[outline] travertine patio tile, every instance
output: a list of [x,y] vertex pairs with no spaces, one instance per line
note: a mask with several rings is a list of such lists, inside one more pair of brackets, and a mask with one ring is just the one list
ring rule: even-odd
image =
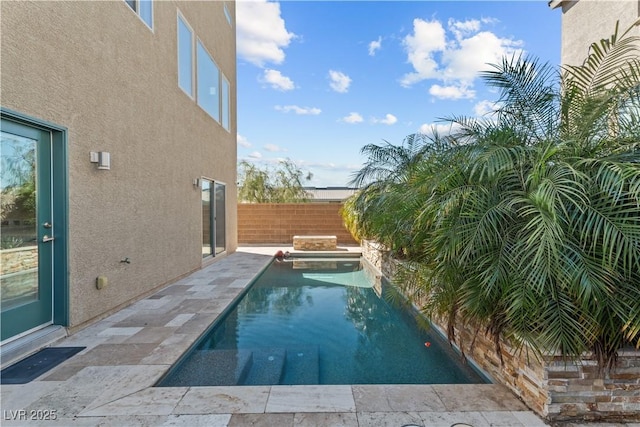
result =
[[198,331],[198,335],[200,334],[216,319],[217,315],[216,313],[201,312],[196,314],[175,331],[179,334],[192,334],[196,331]]
[[169,367],[168,365],[136,365],[130,366],[122,367],[123,377],[117,382],[117,386],[105,388],[100,395],[87,406],[87,410],[101,406],[129,395],[140,391],[155,384],[163,374]]
[[264,427],[272,427],[276,426],[281,427],[292,427],[294,424],[294,414],[233,414],[228,425],[230,427],[243,427],[247,426]]
[[512,415],[520,422],[525,426],[530,427],[543,427],[547,425],[541,418],[536,415],[531,411],[511,411]]
[[109,316],[103,320],[99,322],[98,323],[98,324],[102,323],[107,324],[112,323],[116,323],[126,318],[132,314],[133,314],[137,311],[135,309],[131,307],[127,307]]
[[296,413],[294,417],[294,421],[293,425],[296,427],[333,427],[337,426],[346,427],[358,427],[358,421],[356,413]]
[[132,305],[132,308],[139,310],[156,310],[166,305],[168,302],[173,300],[171,296],[167,295],[163,297],[158,299],[149,299],[149,298],[138,301]]
[[194,313],[182,313],[177,315],[170,321],[168,322],[163,326],[168,327],[177,327],[181,326],[189,320],[196,314]]
[[522,423],[512,412],[508,411],[482,411],[481,415],[486,419],[490,426],[494,427],[532,427]]
[[152,343],[132,343],[128,344],[102,344],[95,347],[86,353],[75,356],[66,363],[72,364],[92,366],[103,366],[132,365],[139,364],[141,360],[151,354],[158,344]]
[[38,379],[41,381],[65,381],[73,376],[86,367],[87,366],[81,365],[72,365],[63,363],[51,371],[46,373]]
[[217,277],[214,279],[207,283],[213,285],[220,286],[224,286],[228,285],[233,282],[234,279],[231,277]]
[[139,332],[125,340],[124,343],[156,343],[158,344],[162,342],[173,334],[178,327],[145,327]]
[[423,412],[419,414],[422,419],[421,425],[432,427],[449,427],[457,423],[463,423],[468,424],[474,427],[489,427],[490,425],[480,412],[475,412]]
[[162,297],[171,295],[175,296],[179,295],[183,295],[189,292],[191,286],[187,285],[183,285],[173,284],[154,295],[154,297],[158,297],[158,296]]
[[[37,400],[50,393],[64,382],[44,382],[36,381],[25,384],[5,385],[0,386],[0,400],[2,411],[15,411],[24,410]],[[4,419],[2,424],[4,425]]]
[[242,289],[246,287],[248,283],[248,280],[242,279],[238,279],[233,281],[228,285],[228,288],[238,288]]
[[417,425],[422,426],[422,420],[419,414],[415,412],[358,412],[357,414],[358,422],[360,427],[396,427],[414,424]]
[[269,395],[270,386],[255,386],[250,387],[191,387],[172,414],[200,414],[223,413],[264,413]]
[[106,336],[123,335],[130,336],[135,334],[141,331],[144,327],[111,327],[104,330],[97,334],[99,337]]
[[271,413],[278,412],[355,412],[355,404],[352,392],[350,386],[339,385],[329,386],[306,385],[304,386],[272,386],[267,404],[266,411]]
[[[172,310],[173,312],[188,313],[197,313],[202,310],[208,305],[208,301],[202,299],[194,298],[193,294],[189,294],[189,298],[184,300]],[[211,293],[208,298],[215,298]]]
[[140,327],[159,326],[163,326],[174,318],[180,311],[176,312],[172,311],[141,310],[114,324],[117,327]]
[[149,365],[154,364],[171,365],[176,362],[179,358],[193,343],[200,334],[196,331],[190,335],[184,334],[177,334],[175,333],[168,337],[162,342],[147,356],[142,359],[140,363]]
[[172,388],[146,388],[135,393],[126,396],[122,398],[97,407],[80,412],[77,416],[108,416],[112,415],[116,416],[121,415],[170,415],[174,409],[187,391],[187,387],[174,387]]
[[166,427],[172,426],[173,427],[226,427],[231,419],[231,414],[208,414],[206,415],[169,415],[163,423],[159,424],[159,426]]
[[430,385],[353,385],[353,394],[358,412],[392,412],[397,411],[401,412],[412,411],[446,411],[446,408],[438,396]]
[[447,411],[522,411],[527,410],[526,406],[517,399],[506,387],[493,384],[457,384],[453,385],[436,385],[432,386],[435,392],[444,404]]

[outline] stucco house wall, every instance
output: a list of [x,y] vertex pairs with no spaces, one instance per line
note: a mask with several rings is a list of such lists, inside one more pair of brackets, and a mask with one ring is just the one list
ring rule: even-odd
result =
[[[551,2],[551,7],[562,9],[562,39],[561,60],[563,65],[580,65],[587,56],[590,44],[604,38],[609,38],[613,33],[617,21],[619,21],[619,35],[640,18],[640,1],[636,0],[582,0],[568,1],[556,0]],[[631,32],[640,37],[640,26],[636,26]]]
[[[194,2],[165,0],[153,2],[153,29],[149,28],[125,1],[69,2],[1,2],[2,40],[1,107],[68,128],[68,327],[73,330],[101,317],[202,266],[202,228],[201,190],[193,181],[203,177],[226,184],[226,253],[236,250],[236,82],[235,5],[233,1]],[[230,129],[226,130],[178,86],[177,19],[180,13],[191,27],[195,38],[203,43],[230,84]],[[111,153],[111,170],[99,170],[89,161],[92,150]],[[105,276],[109,283],[101,291],[96,288],[97,276]]]

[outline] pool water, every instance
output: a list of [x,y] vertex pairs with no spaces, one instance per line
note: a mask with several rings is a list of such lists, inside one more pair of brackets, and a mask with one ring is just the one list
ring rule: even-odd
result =
[[190,353],[179,361],[158,386],[302,384],[401,384],[486,383],[475,371],[460,361],[460,357],[434,332],[425,331],[419,328],[412,314],[389,303],[382,297],[384,286],[374,286],[374,273],[359,258],[317,259],[306,258],[273,262],[256,280],[233,308],[204,335]]

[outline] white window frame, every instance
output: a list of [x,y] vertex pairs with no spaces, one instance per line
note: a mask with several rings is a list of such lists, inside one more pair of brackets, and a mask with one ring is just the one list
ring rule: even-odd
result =
[[224,3],[223,4],[223,9],[225,16],[226,19],[229,25],[229,26],[233,28],[232,20],[231,15],[228,9],[226,2]]
[[[191,26],[182,14],[178,9],[176,30],[177,52],[177,64],[178,86],[187,96],[194,100],[196,99],[196,78],[197,78],[194,66],[196,53],[194,48],[195,42],[195,34]],[[181,53],[180,46],[180,26],[181,22],[185,25],[191,34],[190,49],[190,61],[189,65],[190,75],[190,93],[182,86],[180,79],[181,74],[180,73],[181,62],[180,53]]]
[[[129,9],[133,11],[142,22],[153,32],[154,30],[154,0],[147,0],[151,7],[151,14],[150,21],[152,22],[147,23],[142,17],[140,12],[141,8],[140,7],[141,0],[124,0],[124,2],[128,7]],[[130,2],[134,2],[134,7],[131,6]]]
[[198,90],[196,90],[196,102],[200,108],[204,111],[218,123],[221,124],[222,109],[221,106],[221,80],[222,72],[220,68],[215,60],[207,48],[204,44],[201,39],[197,38],[196,43],[196,56],[195,60],[196,80],[196,86],[199,87],[199,80],[200,76],[198,72],[198,63],[199,59],[197,46],[200,45],[217,70],[218,72],[216,87],[217,95],[216,93],[217,103],[218,117],[215,117],[212,113],[208,111],[201,105],[200,101],[200,97],[198,95]]
[[[220,107],[220,123],[224,129],[230,132],[231,124],[231,86],[229,81],[224,74],[225,73],[220,73],[221,78],[220,91],[221,94],[220,99],[221,106]],[[226,97],[225,94],[225,82],[226,84]],[[226,111],[225,108],[225,98],[226,100]]]

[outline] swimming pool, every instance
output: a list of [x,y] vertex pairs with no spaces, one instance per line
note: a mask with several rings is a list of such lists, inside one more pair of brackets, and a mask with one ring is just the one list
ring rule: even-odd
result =
[[435,332],[420,330],[412,313],[388,303],[383,296],[392,289],[380,281],[376,284],[375,273],[366,261],[356,258],[305,258],[278,260],[274,259],[223,316],[211,326],[188,353],[179,360],[157,385],[172,386],[344,384],[404,384],[483,383],[487,382],[470,367],[461,363],[458,355]]

